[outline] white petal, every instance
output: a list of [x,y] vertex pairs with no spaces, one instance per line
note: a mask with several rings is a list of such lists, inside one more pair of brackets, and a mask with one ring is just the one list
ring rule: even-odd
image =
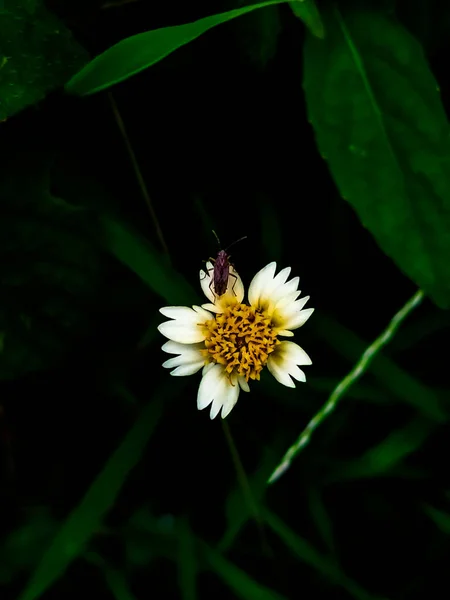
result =
[[221,382],[225,373],[223,366],[214,364],[203,376],[199,386],[197,401],[197,406],[199,410],[202,410],[211,404],[216,396],[221,384]]
[[222,408],[222,418],[228,415],[237,401],[239,394],[239,386],[236,381],[231,382],[223,366],[215,364],[203,377],[199,387],[197,399],[197,406],[200,411],[211,404],[210,419],[214,419]]
[[[292,316],[301,311],[310,298],[310,296],[307,296],[295,301],[281,305],[284,318],[287,320]],[[278,310],[278,305],[277,308]]]
[[239,397],[240,387],[237,382],[237,378],[235,378],[232,385],[229,384],[226,392],[226,397],[224,397],[221,414],[221,418],[223,419],[227,417],[235,405]]
[[306,376],[304,372],[296,365],[291,365],[289,371],[290,376],[297,380],[298,381],[302,382],[306,382]]
[[177,321],[168,321],[158,325],[158,330],[166,337],[176,342],[186,344],[198,343],[205,339],[205,334],[202,328],[195,324],[182,325]]
[[163,315],[172,319],[178,319],[180,320],[185,319],[190,320],[192,316],[192,310],[190,307],[178,306],[170,306],[166,307],[159,308],[159,311]]
[[200,370],[204,364],[203,359],[201,362],[193,363],[179,366],[169,373],[174,376],[188,376],[194,374]]
[[285,341],[278,346],[282,348],[281,352],[286,359],[293,363],[297,365],[311,365],[312,363],[311,359],[307,354],[300,346],[293,342]]
[[311,364],[311,360],[304,350],[296,344],[288,341],[284,341],[276,347],[274,351],[269,357],[267,364],[268,369],[277,380],[284,385],[291,388],[295,387],[295,383],[292,381],[292,377],[299,381],[306,382],[306,377],[303,371],[297,365]]
[[244,297],[245,292],[243,283],[241,278],[235,269],[233,265],[230,265],[230,275],[228,280],[228,284],[226,294],[231,296],[239,303],[241,303]]
[[287,267],[283,269],[278,273],[278,274],[273,280],[273,285],[272,283],[273,290],[277,288],[281,285],[285,284],[286,281],[291,271],[291,267]]
[[259,300],[263,289],[267,284],[269,282],[273,280],[276,268],[276,262],[271,262],[257,273],[250,284],[248,292],[248,296],[250,304],[255,307],[258,306]]
[[200,357],[197,356],[189,358],[185,355],[181,355],[179,356],[173,357],[165,361],[162,365],[165,368],[173,368],[178,367],[182,365],[187,365],[196,363],[200,362],[201,366],[204,366],[204,360]]
[[294,336],[294,333],[292,331],[286,330],[281,330],[277,331],[277,336],[292,337]]
[[193,309],[196,314],[198,315],[197,320],[198,321],[200,317],[201,322],[204,322],[209,320],[214,317],[213,316],[212,314],[200,306],[194,305],[193,304]]
[[202,304],[202,308],[203,308],[208,311],[215,313],[219,313],[223,312],[222,307],[211,303],[205,303],[207,304]]
[[174,319],[163,323],[158,326],[158,330],[169,339],[179,343],[186,344],[198,343],[205,339],[205,332],[201,324],[213,318],[212,314],[200,307],[194,306],[193,308],[185,307],[165,307],[160,309],[161,313]]
[[186,344],[178,343],[171,340],[165,342],[161,349],[165,352],[171,354],[175,354],[196,353],[200,350],[204,348],[204,343],[190,344]]
[[245,378],[246,377],[239,376],[237,379],[238,383],[240,387],[243,391],[248,392],[250,391],[249,385]]
[[223,398],[218,396],[213,401],[210,411],[210,418],[213,419],[217,416],[221,409],[223,405]]
[[291,330],[296,329],[300,327],[307,321],[314,311],[314,308],[311,308],[300,311],[292,316],[292,317],[282,324],[284,328]]
[[191,375],[198,371],[204,366],[205,360],[201,352],[204,347],[204,343],[194,344],[182,344],[172,341],[168,341],[163,345],[162,350],[168,353],[179,355],[165,361],[162,366],[165,368],[174,368],[170,375],[179,376]]
[[214,363],[207,363],[203,368],[202,372],[202,376],[204,376],[214,365]]
[[214,268],[212,262],[208,261],[206,264],[206,270],[200,270],[200,283],[202,290],[208,299],[213,303],[215,299],[215,295],[213,291],[212,279],[213,275]]
[[274,300],[274,306],[275,310],[281,310],[288,306],[293,304],[301,294],[301,290],[290,291],[286,291],[287,284],[281,287],[283,292],[281,294],[277,289],[277,294]]
[[280,383],[286,386],[286,387],[295,388],[295,385],[288,373],[282,368],[273,360],[272,355],[270,355],[267,363],[267,367],[269,371],[275,378]]

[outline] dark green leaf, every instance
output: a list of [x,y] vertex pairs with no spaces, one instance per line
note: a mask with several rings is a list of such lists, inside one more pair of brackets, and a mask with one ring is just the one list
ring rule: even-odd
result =
[[305,0],[301,1],[292,1],[289,3],[294,14],[301,20],[302,20],[313,36],[323,39],[325,36],[325,32],[323,23],[321,17],[314,0]]
[[327,35],[324,42],[308,36],[304,54],[305,68],[304,85],[309,117],[314,128],[319,149],[329,166],[341,194],[355,209],[364,226],[368,228],[384,252],[441,307],[450,307],[450,235],[450,130],[437,87],[419,44],[399,23],[383,15],[368,11],[343,15],[336,8],[323,14]]
[[142,33],[125,39],[98,56],[87,65],[66,84],[66,91],[78,95],[85,95],[98,92],[122,81],[160,61],[177,49],[194,40],[210,29],[238,17],[267,6],[281,3],[287,0],[271,0],[266,2],[243,7],[224,13],[209,16],[194,22],[181,25],[167,27]]
[[[104,468],[95,480],[80,503],[73,511],[58,531],[50,545],[45,551],[26,588],[20,597],[20,600],[34,600],[43,594],[63,574],[70,563],[78,557],[101,524],[103,518],[114,503],[129,472],[135,466],[154,431],[161,416],[164,404],[167,400],[167,392],[161,388],[155,393],[154,397],[131,428],[120,445],[109,458]],[[171,386],[171,390],[175,391],[175,387]]]
[[0,258],[2,266],[0,277],[0,379],[14,378],[21,374],[46,368],[61,359],[65,350],[70,348],[88,332],[90,308],[95,297],[100,267],[100,254],[92,241],[93,214],[75,210],[50,194],[44,166],[40,164],[38,151],[29,153],[24,150],[19,156],[3,157],[3,175],[0,179],[1,216],[0,223]]
[[2,0],[0,11],[0,38],[1,42],[0,59],[0,121],[4,120],[27,106],[38,102],[50,91],[64,84],[70,76],[83,66],[88,60],[87,52],[75,41],[70,32],[57,17],[47,10],[41,0],[29,0],[25,2],[18,0]]

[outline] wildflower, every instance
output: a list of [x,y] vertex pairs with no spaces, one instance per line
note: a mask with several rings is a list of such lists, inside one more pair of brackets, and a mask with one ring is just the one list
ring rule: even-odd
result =
[[312,364],[310,358],[302,348],[291,341],[280,340],[279,337],[293,337],[293,331],[303,325],[311,315],[314,309],[303,309],[310,296],[299,299],[301,292],[297,290],[299,277],[288,280],[291,268],[287,267],[275,275],[276,263],[272,262],[257,273],[253,279],[248,290],[248,304],[243,303],[245,286],[235,270],[231,265],[226,292],[220,296],[215,295],[212,277],[212,264],[208,262],[206,272],[200,270],[200,283],[203,291],[210,302],[201,306],[185,307],[174,306],[161,308],[160,312],[171,320],[158,325],[159,331],[170,340],[161,347],[164,352],[176,355],[163,363],[163,367],[172,368],[171,375],[178,376],[191,375],[203,368],[197,399],[197,407],[201,410],[211,405],[210,416],[213,420],[221,410],[222,419],[228,415],[238,400],[240,390],[249,392],[249,380],[259,380],[261,371],[266,367],[276,380],[288,387],[296,387],[293,379],[304,382],[307,378],[299,366]]

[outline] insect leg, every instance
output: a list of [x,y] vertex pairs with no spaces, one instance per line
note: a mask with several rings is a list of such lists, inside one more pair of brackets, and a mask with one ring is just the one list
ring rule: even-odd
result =
[[234,277],[234,279],[235,279],[233,284],[231,290],[234,295],[236,295],[235,291],[234,290],[237,280],[238,279],[236,275],[230,272],[229,277]]

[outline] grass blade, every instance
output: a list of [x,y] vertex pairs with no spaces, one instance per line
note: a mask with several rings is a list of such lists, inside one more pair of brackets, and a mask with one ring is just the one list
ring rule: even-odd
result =
[[334,583],[344,588],[354,598],[358,600],[374,600],[374,597],[349,578],[327,558],[323,556],[314,549],[311,544],[293,532],[291,528],[282,521],[278,516],[266,509],[265,508],[264,515],[266,522],[280,538],[292,551],[301,561],[307,564],[329,579]]
[[[34,600],[39,597],[61,576],[72,561],[76,559],[85,548],[91,537],[99,527],[105,515],[114,503],[129,472],[136,464],[161,417],[164,403],[167,399],[165,394],[161,391],[155,395],[156,400],[147,405],[120,445],[112,454],[101,473],[96,478],[84,497],[59,529],[36,568],[26,588],[18,600]],[[125,391],[126,396],[130,393]]]
[[240,598],[243,600],[285,600],[284,596],[257,582],[253,579],[245,572],[205,544],[203,542],[202,547],[203,553],[211,570],[216,573],[233,592],[236,598]]

